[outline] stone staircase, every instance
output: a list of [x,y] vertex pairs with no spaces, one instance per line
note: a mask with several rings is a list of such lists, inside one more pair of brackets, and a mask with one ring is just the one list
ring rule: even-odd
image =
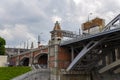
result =
[[[10,80],[50,80],[50,70],[48,69],[37,69],[33,70],[24,74]],[[34,67],[37,68],[39,67]]]
[[40,69],[47,69],[47,66],[45,65],[34,64],[33,66],[32,64],[32,68],[33,70]]

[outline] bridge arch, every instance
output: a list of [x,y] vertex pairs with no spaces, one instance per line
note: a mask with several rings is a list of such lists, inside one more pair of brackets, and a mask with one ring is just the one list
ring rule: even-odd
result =
[[34,57],[34,64],[38,64],[42,67],[47,67],[48,63],[48,54],[46,53],[41,53],[37,55]]
[[30,62],[29,57],[23,57],[20,61],[20,66],[29,66],[29,60]]

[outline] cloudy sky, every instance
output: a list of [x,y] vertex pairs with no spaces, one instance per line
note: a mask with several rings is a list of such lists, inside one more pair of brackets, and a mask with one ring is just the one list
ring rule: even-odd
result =
[[[37,36],[40,35],[41,37],[41,41],[43,44],[47,44],[49,39],[50,39],[50,32],[53,28],[55,21],[57,20],[59,21],[62,28],[62,29],[67,30],[73,31],[77,33],[79,28],[80,28],[81,24],[82,23],[88,20],[88,14],[90,18],[91,19],[97,17],[103,18],[106,20],[106,24],[116,16],[119,14],[120,14],[120,0],[0,0],[0,36],[4,38],[6,38],[5,39],[7,43],[6,47],[23,47],[23,44],[26,42],[30,43],[33,42],[36,46],[37,40]],[[89,14],[92,13],[92,15]]]

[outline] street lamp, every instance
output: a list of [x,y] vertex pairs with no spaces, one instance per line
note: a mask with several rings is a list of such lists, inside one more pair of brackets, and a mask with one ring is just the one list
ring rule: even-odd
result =
[[89,13],[88,16],[88,23],[90,19],[90,15],[92,15],[92,13]]
[[39,36],[38,34],[38,48],[41,43],[41,34],[44,34],[41,32]]

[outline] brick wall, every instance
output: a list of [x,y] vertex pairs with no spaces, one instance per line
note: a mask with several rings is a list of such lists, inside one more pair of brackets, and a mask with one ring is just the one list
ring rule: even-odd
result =
[[65,48],[59,47],[58,56],[58,65],[59,69],[62,69],[67,68],[70,63],[71,59],[71,55],[68,51],[67,48]]

